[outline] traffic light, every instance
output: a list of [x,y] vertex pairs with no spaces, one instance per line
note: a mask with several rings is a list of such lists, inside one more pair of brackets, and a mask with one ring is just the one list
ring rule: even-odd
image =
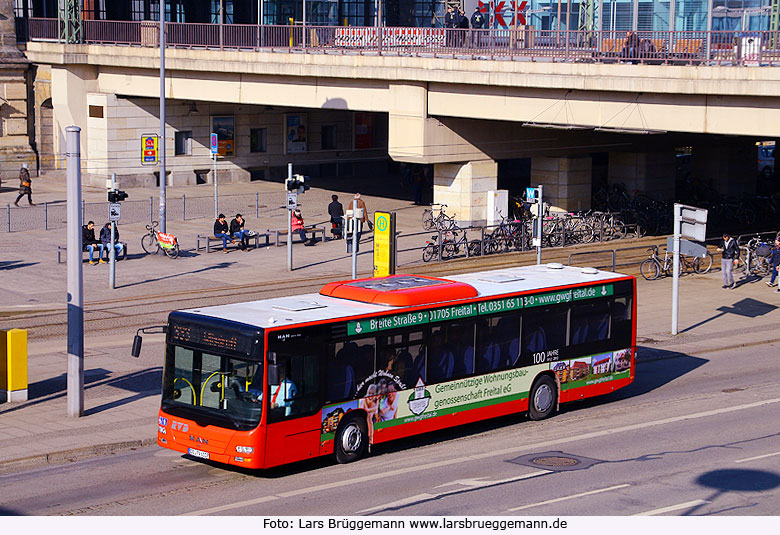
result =
[[108,202],[113,203],[117,203],[122,201],[128,198],[128,194],[121,190],[108,190]]
[[290,178],[285,179],[285,188],[287,191],[294,192],[301,194],[310,189],[309,180],[309,176],[297,175],[297,174]]

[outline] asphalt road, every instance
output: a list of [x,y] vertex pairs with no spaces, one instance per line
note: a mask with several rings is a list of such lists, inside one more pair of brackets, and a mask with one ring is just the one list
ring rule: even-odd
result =
[[647,350],[632,386],[605,397],[568,406],[552,419],[533,423],[517,415],[378,446],[370,457],[350,465],[337,465],[327,458],[268,471],[250,472],[208,464],[154,447],[57,466],[0,475],[0,514],[50,515],[461,515],[777,515],[780,498],[780,427],[776,416],[780,407],[780,375],[776,370],[777,343],[711,353],[701,357]]

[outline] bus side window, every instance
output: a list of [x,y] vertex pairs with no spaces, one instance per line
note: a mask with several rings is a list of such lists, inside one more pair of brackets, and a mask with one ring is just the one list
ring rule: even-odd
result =
[[429,345],[428,370],[428,375],[430,383],[434,383],[446,381],[452,378],[455,362],[454,356],[451,346],[447,341],[445,337],[445,331],[443,327],[434,327],[431,332]]
[[572,305],[571,310],[571,344],[576,345],[602,341],[607,339],[609,335],[610,321],[610,314],[608,302],[596,302],[594,303],[581,303]]
[[529,365],[540,362],[532,355],[566,347],[568,312],[566,308],[558,307],[542,307],[528,309],[523,316],[522,345],[523,365]]
[[280,384],[269,384],[269,418],[275,420],[309,414],[318,408],[321,404],[320,393],[320,374],[319,367],[320,359],[314,355],[304,353],[305,348],[299,346],[297,351],[292,351],[286,355],[279,351],[276,361],[280,371]]
[[476,372],[477,374],[488,373],[496,370],[500,367],[501,355],[501,350],[498,341],[493,338],[493,327],[497,321],[494,317],[477,322]]
[[610,337],[617,347],[624,348],[631,346],[632,338],[632,297],[616,297],[611,304],[611,313],[612,323]]
[[328,363],[327,384],[327,401],[332,402],[336,402],[354,398],[356,380],[353,363],[357,357],[358,351],[358,346],[352,341],[347,342],[335,344],[335,347],[331,345],[331,353],[332,357]]

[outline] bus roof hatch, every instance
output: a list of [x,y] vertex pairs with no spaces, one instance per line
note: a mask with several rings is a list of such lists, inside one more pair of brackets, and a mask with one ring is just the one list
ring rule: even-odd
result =
[[465,283],[432,277],[408,275],[393,275],[384,277],[334,282],[326,285],[320,290],[320,294],[327,296],[380,305],[386,305],[399,307],[424,305],[476,297],[478,293],[474,287]]

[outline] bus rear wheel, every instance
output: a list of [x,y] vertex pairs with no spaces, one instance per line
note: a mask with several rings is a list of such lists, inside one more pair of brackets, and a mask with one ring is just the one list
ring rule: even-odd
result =
[[347,463],[355,461],[361,458],[366,452],[368,445],[368,440],[365,419],[357,415],[345,418],[338,429],[335,438],[334,452],[337,463]]
[[554,381],[549,376],[545,375],[536,380],[532,387],[529,396],[529,406],[528,410],[529,418],[533,420],[541,420],[551,416],[555,409],[557,394],[557,387]]

